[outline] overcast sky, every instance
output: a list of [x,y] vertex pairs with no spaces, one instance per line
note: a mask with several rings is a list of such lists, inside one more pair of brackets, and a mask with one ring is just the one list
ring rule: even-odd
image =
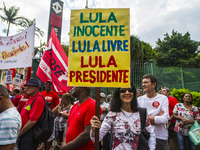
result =
[[[173,29],[178,32],[184,34],[189,31],[192,40],[200,41],[200,0],[88,0],[88,8],[130,8],[130,35],[134,35],[139,37],[139,39],[151,44],[154,47],[158,38],[163,39],[165,32],[170,34]],[[36,26],[45,32],[44,38],[40,39],[36,37],[35,42],[35,46],[39,46],[39,41],[46,42],[47,40],[47,35],[49,20],[50,0],[0,0],[0,7],[3,8],[3,1],[5,1],[6,7],[15,6],[20,8],[19,15],[26,17],[30,19],[36,19]],[[69,43],[69,38],[68,34],[70,26],[70,14],[72,9],[81,9],[85,8],[86,0],[62,0],[64,3],[62,29],[61,42],[67,44]],[[5,28],[7,28],[7,24],[0,21],[0,36],[4,36],[6,35],[1,31]],[[17,33],[17,27],[11,24],[11,30],[9,35],[13,35]]]

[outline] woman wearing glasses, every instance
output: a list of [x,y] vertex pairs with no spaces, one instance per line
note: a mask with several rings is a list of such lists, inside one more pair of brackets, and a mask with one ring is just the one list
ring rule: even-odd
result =
[[[91,121],[91,140],[95,142],[94,136],[95,138],[95,128],[100,128],[99,136],[99,140],[101,141],[108,131],[112,130],[113,134],[113,138],[112,149],[115,150],[128,149],[137,150],[138,146],[139,138],[141,132],[140,115],[137,107],[136,90],[134,86],[132,84],[131,88],[117,88],[114,93],[113,98],[111,102],[110,112],[107,115],[102,123],[99,121],[98,117],[94,116]],[[150,122],[147,118],[146,123],[146,129],[150,134],[150,138],[148,143],[149,147],[151,150],[155,149],[155,138],[154,129],[150,124]]]

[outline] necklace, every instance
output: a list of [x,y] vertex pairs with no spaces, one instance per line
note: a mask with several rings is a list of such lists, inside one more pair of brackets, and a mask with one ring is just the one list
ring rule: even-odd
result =
[[122,110],[123,115],[127,117],[130,117],[134,114],[132,112],[130,116],[126,115],[124,111]]

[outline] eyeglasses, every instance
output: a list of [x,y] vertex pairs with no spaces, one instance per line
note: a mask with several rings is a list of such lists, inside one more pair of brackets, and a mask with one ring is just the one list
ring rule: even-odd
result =
[[142,84],[147,84],[151,82],[149,81],[144,81],[146,82],[142,82]]
[[123,88],[125,89],[120,89],[120,93],[124,93],[128,90],[129,93],[133,93],[133,90],[130,88]]

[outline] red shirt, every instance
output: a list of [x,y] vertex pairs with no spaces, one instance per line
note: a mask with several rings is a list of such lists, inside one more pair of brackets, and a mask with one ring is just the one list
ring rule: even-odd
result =
[[[68,122],[68,127],[66,137],[66,143],[67,143],[75,139],[78,135],[82,133],[84,129],[84,125],[85,126],[91,123],[90,122],[90,121],[95,114],[95,101],[91,98],[90,98],[78,106],[79,102],[76,103],[72,108],[70,112],[70,115],[67,122]],[[85,144],[74,150],[94,150],[94,143],[90,140]]]
[[46,91],[47,90],[41,92],[41,93],[44,97],[46,101],[51,103],[50,108],[51,106],[51,110],[55,108],[59,103],[59,97],[57,93],[53,91],[47,93]]
[[[20,114],[21,116],[22,122],[22,126],[21,130],[23,128],[26,123],[30,120],[31,121],[38,121],[38,120],[40,117],[44,109],[44,104],[45,106],[44,100],[42,96],[38,96],[42,94],[39,91],[37,94],[27,101],[27,102],[22,109]],[[36,99],[34,103],[33,104],[32,109],[30,105],[31,105],[34,99]]]
[[18,107],[19,100],[20,100],[22,96],[21,95],[17,95],[13,100],[14,101],[12,101],[15,107]]
[[[169,107],[169,112],[170,118],[172,116],[173,112],[173,110],[175,106],[178,102],[179,101],[175,98],[171,96],[168,97]],[[176,120],[174,119],[171,121],[175,123]]]
[[24,94],[19,101],[17,109],[20,114],[21,110],[26,103],[31,97],[29,96],[27,96]]

